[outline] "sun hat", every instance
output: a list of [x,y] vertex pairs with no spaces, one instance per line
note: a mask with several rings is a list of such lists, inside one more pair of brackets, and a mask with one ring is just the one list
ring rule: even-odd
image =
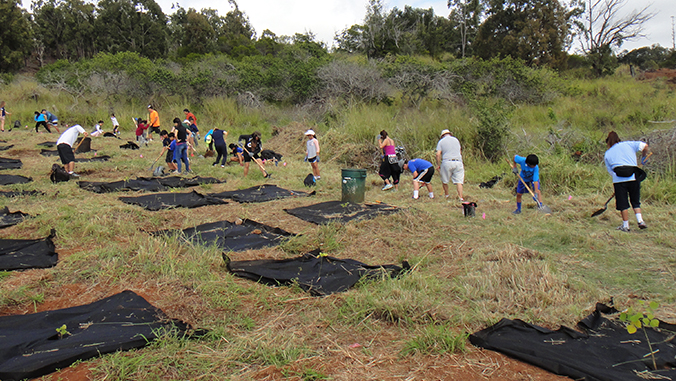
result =
[[314,137],[315,133],[312,129],[310,129],[306,131],[305,134],[306,135],[313,135]]
[[447,129],[445,129],[441,131],[440,137],[442,137],[446,134],[451,134],[451,132]]

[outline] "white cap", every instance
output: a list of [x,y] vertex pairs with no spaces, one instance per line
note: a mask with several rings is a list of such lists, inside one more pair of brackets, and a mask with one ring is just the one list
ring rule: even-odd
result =
[[440,137],[442,137],[446,134],[451,134],[451,132],[447,129],[445,129],[441,131]]
[[305,134],[306,135],[313,135],[314,137],[315,133],[312,129],[310,129],[306,131]]

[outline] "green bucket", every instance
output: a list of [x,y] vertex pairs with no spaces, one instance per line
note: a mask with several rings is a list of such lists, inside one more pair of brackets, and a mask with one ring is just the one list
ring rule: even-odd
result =
[[342,175],[342,202],[363,203],[365,198],[365,186],[367,174],[366,169],[342,169],[341,173]]

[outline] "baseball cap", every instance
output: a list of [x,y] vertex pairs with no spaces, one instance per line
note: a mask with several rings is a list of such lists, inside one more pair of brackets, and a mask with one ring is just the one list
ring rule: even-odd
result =
[[446,134],[451,134],[451,133],[448,129],[444,129],[443,131],[442,129],[440,136],[442,137]]

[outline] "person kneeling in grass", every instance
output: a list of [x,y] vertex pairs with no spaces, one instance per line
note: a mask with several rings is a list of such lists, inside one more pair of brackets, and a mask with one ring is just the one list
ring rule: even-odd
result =
[[425,185],[428,191],[428,195],[432,200],[434,197],[433,190],[430,183],[434,173],[434,166],[429,162],[423,159],[417,158],[406,162],[405,160],[403,170],[410,170],[413,174],[413,185],[414,189],[413,194],[413,199],[418,199],[420,186],[421,184]]
[[232,156],[230,159],[230,161],[239,163],[241,167],[242,166],[244,165],[243,149],[232,142],[228,147],[230,148]]
[[64,131],[57,141],[57,150],[60,158],[65,170],[66,170],[71,177],[80,177],[74,171],[74,159],[75,161],[73,146],[79,134],[83,134],[83,139],[89,135],[87,133],[82,126],[76,124]]
[[516,189],[516,202],[517,208],[512,214],[521,214],[522,194],[528,192],[524,183],[524,181],[536,195],[537,200],[542,204],[542,198],[540,190],[539,169],[539,160],[537,156],[532,154],[525,157],[515,155],[513,159],[512,172],[517,175],[520,174],[516,164],[519,164],[521,168],[520,176],[523,181],[519,180]]

